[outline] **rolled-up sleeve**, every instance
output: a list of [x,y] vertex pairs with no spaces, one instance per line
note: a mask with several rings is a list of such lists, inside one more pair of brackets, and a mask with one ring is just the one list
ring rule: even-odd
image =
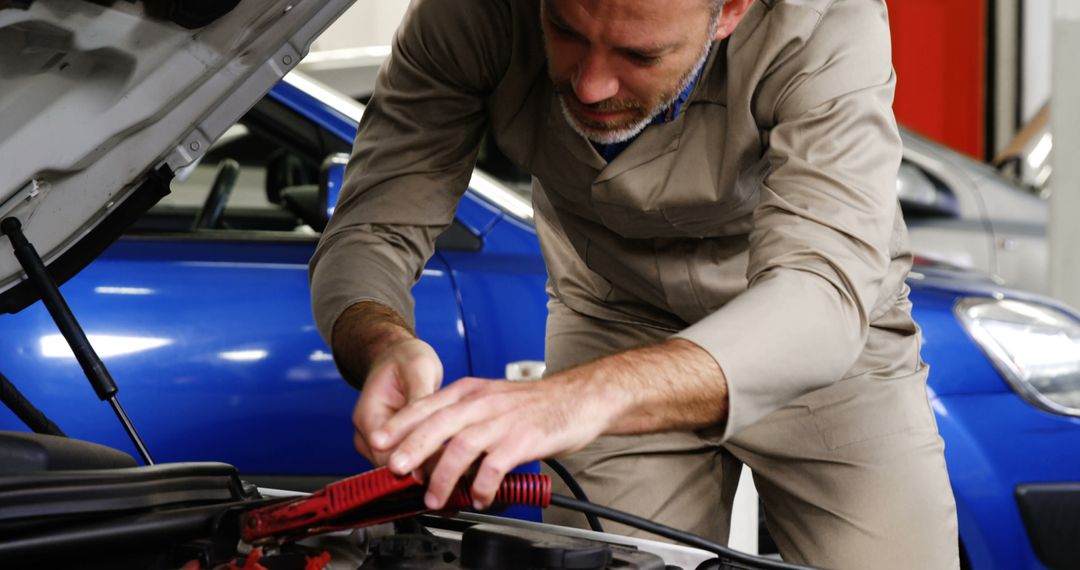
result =
[[778,81],[765,154],[772,168],[762,183],[749,238],[748,288],[723,307],[676,335],[707,349],[724,371],[729,388],[729,416],[721,436],[724,440],[800,396],[843,378],[864,349],[874,307],[879,301],[891,258],[890,246],[898,207],[894,184],[902,150],[891,107],[895,80],[892,70],[888,26],[882,2],[838,1],[820,20],[810,39],[773,68],[767,81]]
[[333,325],[344,310],[358,301],[369,300],[387,304],[411,324],[414,320],[411,290],[433,252],[435,237],[452,222],[458,200],[466,189],[486,124],[484,100],[505,72],[507,53],[497,48],[507,31],[505,7],[500,0],[455,1],[421,0],[412,4],[395,37],[391,55],[379,72],[375,91],[362,119],[339,201],[309,266],[313,312],[320,335],[330,344]]

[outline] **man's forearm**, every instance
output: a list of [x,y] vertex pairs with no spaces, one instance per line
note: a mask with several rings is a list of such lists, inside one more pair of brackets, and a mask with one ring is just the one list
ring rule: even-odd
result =
[[627,435],[672,430],[698,429],[716,425],[726,420],[728,413],[728,393],[726,379],[720,367],[708,352],[692,342],[681,339],[671,340],[615,354],[569,370],[562,374],[575,390],[582,390],[594,396],[595,401],[609,407],[610,421],[605,433],[612,435]]
[[334,325],[332,338],[334,358],[343,377],[356,388],[361,389],[373,362],[381,352],[392,344],[415,337],[414,333],[401,317],[395,311],[380,303],[369,301],[363,301],[350,306],[337,320]]

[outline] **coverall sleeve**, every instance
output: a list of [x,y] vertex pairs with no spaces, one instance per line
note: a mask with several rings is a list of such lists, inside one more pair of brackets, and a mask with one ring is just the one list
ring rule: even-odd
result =
[[394,38],[391,55],[379,71],[374,94],[363,116],[348,166],[340,199],[309,266],[313,312],[319,332],[329,345],[336,318],[351,305],[368,299],[390,306],[410,324],[414,322],[414,304],[410,291],[434,250],[434,238],[452,222],[457,203],[468,185],[486,123],[484,99],[505,72],[505,54],[494,48],[500,35],[507,33],[505,8],[499,0],[420,0],[413,2]]
[[894,87],[887,19],[883,2],[837,0],[825,15],[806,9],[802,17],[818,17],[816,29],[802,45],[788,46],[761,85],[772,109],[759,109],[769,123],[766,156],[772,168],[762,184],[749,238],[748,288],[726,305],[676,335],[696,343],[712,355],[725,373],[729,390],[729,416],[721,436],[724,440],[802,395],[842,379],[864,349],[880,294],[896,298],[896,291],[882,292],[892,259],[891,245],[898,207],[895,185],[902,149],[891,107]]

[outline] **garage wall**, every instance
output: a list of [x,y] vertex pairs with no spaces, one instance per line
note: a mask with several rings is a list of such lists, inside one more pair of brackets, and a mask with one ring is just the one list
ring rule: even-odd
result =
[[[1053,0],[1022,0],[1023,15],[1022,76],[1021,100],[1022,118],[1025,123],[1035,116],[1044,103],[1049,99],[1051,88],[1051,62],[1053,30]],[[1058,0],[1072,3],[1078,0]]]
[[393,35],[409,4],[409,0],[358,0],[351,8],[314,42],[311,51],[389,45]]
[[971,156],[982,158],[985,150],[986,90],[987,0],[902,0],[889,3],[894,65],[897,75],[897,87],[894,109],[899,123]]

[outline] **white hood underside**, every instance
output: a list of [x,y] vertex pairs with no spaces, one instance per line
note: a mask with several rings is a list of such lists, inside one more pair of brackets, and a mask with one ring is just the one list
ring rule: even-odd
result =
[[[193,161],[303,57],[314,38],[351,4],[352,0],[243,0],[230,13],[202,28],[192,31],[145,14],[141,3],[115,2],[110,6],[75,0],[37,0],[26,9],[0,8],[0,219],[15,216],[47,265],[73,246],[131,194],[147,173],[167,164],[171,172]],[[0,237],[0,294],[19,283],[22,273],[6,237]]]

